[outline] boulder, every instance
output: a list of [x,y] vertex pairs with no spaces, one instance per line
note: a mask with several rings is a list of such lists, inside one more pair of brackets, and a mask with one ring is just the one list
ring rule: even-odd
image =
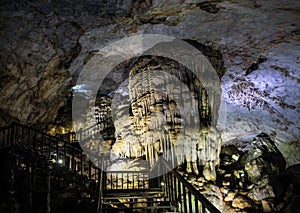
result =
[[248,177],[248,181],[251,183],[255,183],[260,180],[265,176],[270,177],[270,179],[274,179],[278,176],[280,172],[284,170],[286,165],[284,157],[281,153],[277,148],[275,144],[267,134],[261,133],[254,138],[252,142],[250,142],[248,150],[242,154],[239,160],[239,164],[245,171]]

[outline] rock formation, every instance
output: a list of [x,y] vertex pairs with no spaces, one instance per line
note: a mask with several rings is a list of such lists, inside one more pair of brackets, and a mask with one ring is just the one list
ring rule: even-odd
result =
[[163,58],[153,57],[141,57],[130,70],[127,90],[124,84],[121,91],[127,95],[121,97],[113,104],[115,113],[114,124],[116,128],[116,141],[112,147],[113,155],[117,156],[133,158],[144,158],[150,161],[150,165],[153,166],[161,152],[166,159],[173,161],[173,165],[181,165],[185,164],[186,170],[190,173],[199,174],[200,167],[203,166],[203,173],[207,179],[216,179],[215,167],[219,162],[219,156],[221,144],[220,136],[215,127],[211,126],[211,108],[208,102],[209,98],[199,79],[182,65]]
[[212,202],[223,212],[253,212],[257,211],[270,212],[284,211],[295,205],[294,198],[296,201],[299,187],[299,182],[297,179],[299,166],[295,166],[285,169],[286,163],[282,155],[275,145],[268,134],[262,133],[251,139],[243,139],[232,141],[228,144],[222,146],[220,157],[220,165],[216,171],[217,179],[215,183],[206,180],[202,177],[192,176],[184,172],[183,173],[192,184],[197,188]]
[[[216,198],[222,194],[233,209],[262,208],[266,210],[283,209],[294,190],[288,187],[287,191],[274,188],[269,177],[278,175],[284,168],[281,164],[282,156],[278,154],[278,149],[282,154],[288,168],[299,163],[300,112],[299,97],[299,52],[300,38],[299,11],[300,5],[298,0],[265,0],[255,1],[249,0],[237,1],[219,0],[215,1],[195,0],[84,0],[48,0],[2,0],[0,6],[1,37],[0,42],[0,126],[6,126],[15,121],[57,134],[72,130],[84,129],[107,117],[114,121],[116,142],[109,135],[107,144],[103,144],[101,149],[110,150],[116,155],[137,158],[158,156],[157,151],[165,154],[162,145],[169,144],[164,150],[171,149],[170,155],[176,156],[177,162],[183,162],[183,170],[189,172],[188,179],[197,174],[204,174],[206,179],[212,179],[216,176],[219,188],[215,190]],[[184,95],[186,102],[193,99],[193,95],[202,98],[189,107],[183,108],[184,112],[178,112],[182,107],[175,97],[167,96],[162,92],[155,92],[139,97],[139,89],[133,86],[153,77],[147,67],[155,70],[150,58],[136,59],[122,64],[109,73],[98,92],[98,100],[91,100],[89,107],[81,110],[89,115],[86,121],[72,124],[72,94],[89,97],[89,85],[77,85],[76,82],[83,69],[102,49],[125,37],[140,34],[159,34],[168,35],[186,41],[201,51],[210,61],[220,78],[222,91],[216,125],[210,126],[208,118],[213,109],[205,108],[205,91],[199,92],[200,86],[182,65],[171,66],[164,58],[156,71],[165,69],[183,82],[187,90],[179,84],[173,88],[182,91],[190,91],[194,94],[189,96]],[[269,146],[270,150],[262,148],[270,140],[259,136],[253,143],[254,149],[246,145],[252,144],[249,138],[262,132],[267,133],[275,144]],[[184,126],[192,121],[197,111],[200,118],[199,129]],[[216,175],[214,171],[220,149],[220,138],[225,146],[221,153],[221,163]],[[85,144],[94,149],[100,149],[98,140],[94,139]],[[235,140],[247,137],[246,142],[234,147],[229,145]],[[270,155],[259,155],[265,152],[274,154],[280,160],[275,162]],[[245,154],[242,145],[248,149],[252,156]],[[293,195],[294,204],[300,198]],[[155,152],[146,145],[155,146]],[[223,166],[232,170],[228,172]],[[190,152],[179,152],[184,149]],[[145,65],[140,64],[145,59]],[[230,185],[233,189],[227,190]]]

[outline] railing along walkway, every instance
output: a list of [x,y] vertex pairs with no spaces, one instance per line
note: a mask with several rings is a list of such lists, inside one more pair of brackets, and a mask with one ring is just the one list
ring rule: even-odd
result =
[[112,120],[112,118],[108,117],[102,119],[97,121],[98,122],[85,129],[81,129],[75,132],[74,131],[70,131],[64,134],[58,134],[57,136],[62,139],[66,141],[74,142],[85,141],[83,140],[88,140],[93,137],[97,136],[97,134],[101,133],[102,136],[105,137],[109,134],[106,133],[113,133],[110,131],[114,131],[114,126]]
[[203,213],[207,212],[216,213],[220,213],[220,211],[208,200],[191,184],[184,178],[172,167],[170,162],[167,161],[163,158],[159,158],[159,165],[161,169],[157,170],[165,174],[161,175],[161,177],[158,173],[160,180],[164,185],[163,189],[167,196],[170,200],[173,205],[177,207],[180,212],[189,213]]
[[98,168],[89,160],[80,147],[77,143],[70,143],[58,137],[52,136],[48,134],[23,125],[14,123],[10,126],[5,128],[0,128],[0,148],[15,146],[17,147],[21,147],[25,150],[30,150],[41,155],[46,157],[50,161],[55,162],[75,172],[80,175],[86,175],[90,179],[98,180]]
[[[25,150],[30,150],[59,164],[63,167],[72,171],[77,174],[86,176],[90,180],[94,180],[98,182],[97,207],[97,213],[101,211],[102,203],[105,193],[114,192],[113,190],[126,192],[127,191],[148,190],[160,188],[165,194],[173,205],[177,207],[180,212],[189,213],[212,212],[219,213],[218,209],[201,194],[174,169],[172,167],[169,162],[162,158],[155,164],[161,168],[158,169],[157,178],[153,180],[149,179],[150,175],[149,171],[112,171],[104,172],[105,164],[101,163],[100,169],[89,160],[77,143],[71,143],[60,138],[45,133],[26,126],[15,123],[8,127],[0,129],[0,148],[11,147],[21,147]],[[90,135],[90,130],[85,131]]]

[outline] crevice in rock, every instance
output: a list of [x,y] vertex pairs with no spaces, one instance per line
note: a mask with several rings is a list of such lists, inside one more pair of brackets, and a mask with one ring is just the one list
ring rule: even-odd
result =
[[209,13],[215,14],[219,12],[219,7],[218,9],[217,4],[221,1],[203,1],[205,2],[198,3],[196,6],[200,8],[200,9],[205,11]]
[[267,62],[267,58],[263,56],[259,56],[259,57],[256,62],[255,62],[248,67],[246,71],[245,76],[249,75],[250,74],[254,71],[260,68],[259,67],[260,64],[265,62],[266,60]]

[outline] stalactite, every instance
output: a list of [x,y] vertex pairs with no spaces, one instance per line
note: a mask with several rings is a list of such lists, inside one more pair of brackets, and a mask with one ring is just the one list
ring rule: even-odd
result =
[[[212,97],[208,97],[207,92],[198,79],[181,65],[159,58],[141,58],[132,68],[130,72],[130,76],[128,84],[129,100],[132,115],[122,118],[117,118],[115,123],[119,123],[116,127],[120,140],[116,140],[115,147],[119,143],[124,145],[126,156],[135,157],[140,157],[144,155],[151,165],[154,165],[154,159],[158,157],[158,153],[162,152],[164,157],[168,160],[178,161],[175,164],[181,164],[185,161],[187,164],[187,171],[190,173],[199,174],[198,167],[204,165],[204,174],[206,179],[214,179],[214,168],[218,163],[221,142],[219,134],[214,127],[208,127],[211,114],[216,112],[213,108],[219,104],[209,104],[211,99],[213,102],[218,99],[217,94],[213,93]],[[174,84],[174,78],[170,75],[173,75],[185,84]],[[165,70],[164,74],[156,74],[155,71]],[[128,112],[120,110],[119,115],[122,116]],[[182,85],[186,85],[191,91],[186,91]],[[132,148],[127,149],[128,146]]]

